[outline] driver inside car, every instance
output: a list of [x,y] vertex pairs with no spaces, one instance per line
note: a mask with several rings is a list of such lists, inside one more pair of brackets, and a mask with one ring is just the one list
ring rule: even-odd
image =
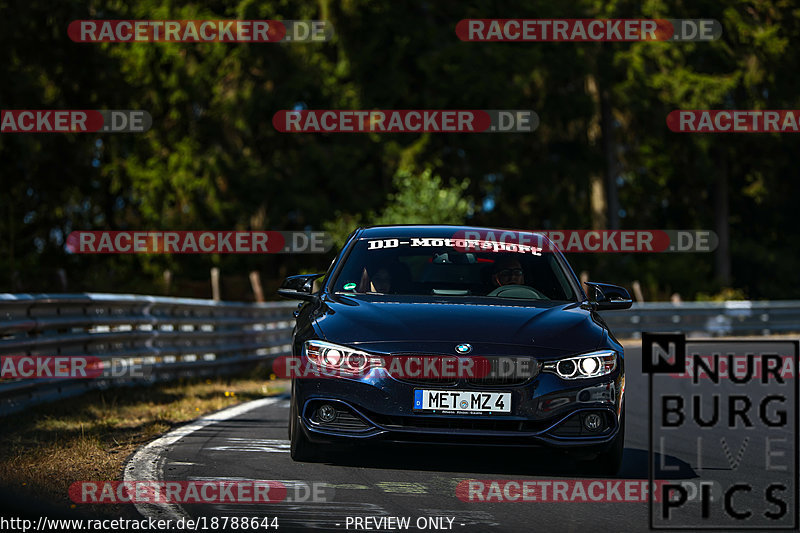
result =
[[385,293],[389,293],[392,288],[392,276],[388,268],[380,268],[371,278],[370,292]]
[[492,281],[495,287],[507,285],[521,285],[525,283],[523,270],[520,261],[513,257],[504,257],[497,260],[494,264],[493,268]]

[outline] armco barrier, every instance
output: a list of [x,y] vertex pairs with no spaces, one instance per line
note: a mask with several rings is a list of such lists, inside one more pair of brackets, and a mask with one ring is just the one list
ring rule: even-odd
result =
[[183,377],[220,374],[253,362],[291,353],[292,311],[297,304],[289,301],[258,304],[218,302],[206,300],[111,294],[0,294],[0,355],[84,356],[136,365],[145,377],[129,376],[87,379],[63,379],[45,378],[0,380],[0,416],[17,411],[33,404],[78,394],[87,390]]
[[679,303],[659,302],[636,304],[629,310],[601,312],[602,315],[616,336],[623,338],[640,338],[642,332],[682,332],[690,336],[728,336],[788,334],[800,332],[800,301],[788,300],[784,301],[736,301],[714,302],[689,302]]
[[[134,295],[100,294],[0,294],[0,355],[76,355],[127,361],[140,365],[146,372],[146,379],[127,376],[96,379],[32,379],[0,380],[0,416],[23,409],[33,404],[78,394],[87,390],[183,377],[220,374],[253,362],[291,353],[292,311],[298,304],[290,301],[254,304]],[[726,302],[649,303],[635,304],[630,310],[601,312],[618,338],[639,338],[642,332],[683,332],[690,336],[749,335],[786,334],[800,332],[800,301],[730,301]]]

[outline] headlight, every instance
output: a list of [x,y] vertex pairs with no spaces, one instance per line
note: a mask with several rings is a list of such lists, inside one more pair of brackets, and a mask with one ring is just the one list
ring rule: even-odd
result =
[[308,361],[319,368],[325,375],[357,375],[364,374],[372,368],[383,366],[381,358],[358,350],[323,341],[314,340],[305,342],[304,353]]
[[567,358],[556,361],[547,362],[543,366],[543,370],[549,372],[554,373],[564,379],[577,379],[592,378],[607,375],[616,369],[617,353],[612,350],[604,350]]

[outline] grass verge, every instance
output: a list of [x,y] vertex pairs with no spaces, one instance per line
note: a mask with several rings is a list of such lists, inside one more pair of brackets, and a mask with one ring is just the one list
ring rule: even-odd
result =
[[0,486],[23,499],[47,503],[66,514],[77,512],[94,517],[136,516],[131,505],[75,505],[68,497],[69,486],[76,481],[121,480],[124,462],[135,449],[180,424],[206,414],[243,402],[285,392],[289,382],[280,380],[264,380],[264,370],[255,370],[243,375],[208,379],[186,380],[143,387],[114,389],[91,392],[76,398],[38,406],[0,420]]

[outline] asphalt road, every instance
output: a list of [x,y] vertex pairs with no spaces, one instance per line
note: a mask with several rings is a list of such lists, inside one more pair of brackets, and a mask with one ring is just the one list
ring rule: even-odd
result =
[[[267,504],[141,505],[136,508],[147,517],[278,517],[280,531],[307,530],[343,531],[388,529],[354,529],[354,517],[410,517],[410,530],[416,530],[417,519],[435,518],[423,524],[430,530],[441,529],[461,532],[572,531],[640,531],[650,529],[649,503],[639,501],[600,502],[588,501],[550,502],[469,502],[456,498],[456,487],[463,480],[595,480],[597,475],[588,474],[583,463],[572,461],[558,453],[540,449],[515,450],[448,447],[393,446],[365,450],[351,447],[324,463],[296,463],[289,457],[287,436],[288,398],[260,400],[254,409],[246,404],[231,416],[208,417],[196,425],[166,436],[135,456],[127,468],[126,479],[156,478],[162,480],[281,480],[288,488],[289,499],[303,500],[312,484],[328,484],[323,501],[288,501]],[[789,461],[788,470],[776,472],[765,470],[763,428],[740,428],[733,434],[712,427],[699,431],[684,427],[657,435],[668,436],[656,463],[665,467],[658,477],[689,481],[712,480],[716,483],[710,518],[725,519],[720,489],[742,479],[765,485],[776,477],[786,477],[789,514],[796,512],[793,453],[773,457],[775,464]],[[641,348],[633,347],[626,349],[627,432],[623,467],[617,479],[648,481],[648,381],[641,369]],[[764,520],[762,513],[777,507],[764,502],[760,485],[749,494],[738,493],[732,501],[753,511],[752,520]],[[660,390],[689,390],[689,380],[660,382]],[[708,437],[702,452],[702,470],[697,469],[697,435]],[[700,504],[695,502],[681,508],[688,519],[699,516]],[[786,439],[790,447],[794,423],[773,434]],[[737,435],[751,439],[744,446]],[[792,408],[788,420],[795,420]]]

